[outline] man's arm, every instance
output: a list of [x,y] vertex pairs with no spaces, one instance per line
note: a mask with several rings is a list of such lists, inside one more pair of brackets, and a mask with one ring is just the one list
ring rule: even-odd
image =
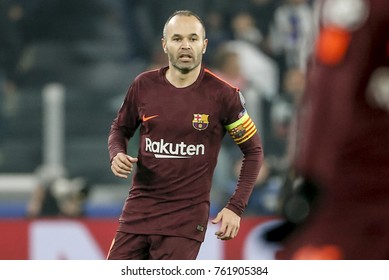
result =
[[226,207],[240,216],[242,215],[247,205],[249,198],[251,194],[262,164],[263,160],[263,152],[261,140],[257,132],[253,137],[239,146],[243,154],[243,158],[242,165],[239,176],[236,189],[234,193],[230,199]]
[[212,222],[214,224],[221,222],[221,227],[215,234],[220,240],[228,240],[237,236],[240,226],[240,217],[243,213],[246,207],[263,161],[263,153],[261,139],[257,133],[250,138],[250,139],[239,146],[244,156],[240,173],[236,189],[229,201],[226,207],[221,210]]
[[112,123],[108,139],[108,150],[110,158],[111,163],[113,159],[118,153],[122,153],[126,154],[128,142],[130,137],[129,136],[126,132],[124,128],[120,128],[119,124],[118,123],[118,118],[115,118]]

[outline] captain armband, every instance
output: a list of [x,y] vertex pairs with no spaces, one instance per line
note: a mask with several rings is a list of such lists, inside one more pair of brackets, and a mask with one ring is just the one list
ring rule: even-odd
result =
[[254,136],[257,131],[255,124],[249,116],[246,110],[243,115],[243,116],[233,123],[226,126],[225,127],[232,138],[237,145],[241,144],[245,142],[251,138],[253,136]]

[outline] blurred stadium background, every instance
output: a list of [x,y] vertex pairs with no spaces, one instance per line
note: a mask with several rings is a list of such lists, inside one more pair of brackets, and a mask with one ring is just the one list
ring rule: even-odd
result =
[[[288,135],[295,102],[303,88],[302,62],[313,33],[312,2],[307,0],[199,0],[193,1],[177,0],[0,0],[0,230],[2,237],[0,244],[0,259],[103,259],[114,233],[122,204],[127,194],[130,181],[115,178],[111,173],[107,149],[107,138],[111,123],[131,81],[139,72],[165,65],[166,59],[160,46],[162,28],[168,16],[177,9],[192,9],[204,19],[210,44],[204,59],[206,66],[241,88],[246,99],[249,112],[256,121],[264,142],[266,163],[242,222],[241,236],[227,245],[218,242],[209,237],[199,258],[228,259],[247,258],[271,258],[276,245],[263,243],[260,233],[263,228],[277,221],[277,204],[288,162]],[[233,191],[236,167],[239,163],[239,151],[227,138],[215,176],[211,215],[215,214]],[[136,153],[137,145],[135,140],[129,147],[132,153]]]

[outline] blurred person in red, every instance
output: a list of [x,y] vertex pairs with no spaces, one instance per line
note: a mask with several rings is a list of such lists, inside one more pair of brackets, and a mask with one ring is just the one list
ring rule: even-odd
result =
[[319,31],[313,55],[307,70],[306,89],[299,112],[298,144],[294,164],[295,171],[303,177],[303,185],[316,188],[316,196],[306,219],[283,242],[283,249],[277,255],[277,259],[389,259],[389,119],[389,0],[325,0],[319,3]]

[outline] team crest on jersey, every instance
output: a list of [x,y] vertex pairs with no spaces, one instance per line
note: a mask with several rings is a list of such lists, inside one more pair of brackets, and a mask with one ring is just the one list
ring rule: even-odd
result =
[[229,132],[232,138],[235,139],[239,139],[243,137],[245,135],[246,131],[245,127],[242,124],[234,128]]
[[193,114],[194,117],[192,121],[192,124],[194,128],[200,131],[204,130],[208,127],[209,123],[208,119],[209,115],[197,113],[198,114]]

